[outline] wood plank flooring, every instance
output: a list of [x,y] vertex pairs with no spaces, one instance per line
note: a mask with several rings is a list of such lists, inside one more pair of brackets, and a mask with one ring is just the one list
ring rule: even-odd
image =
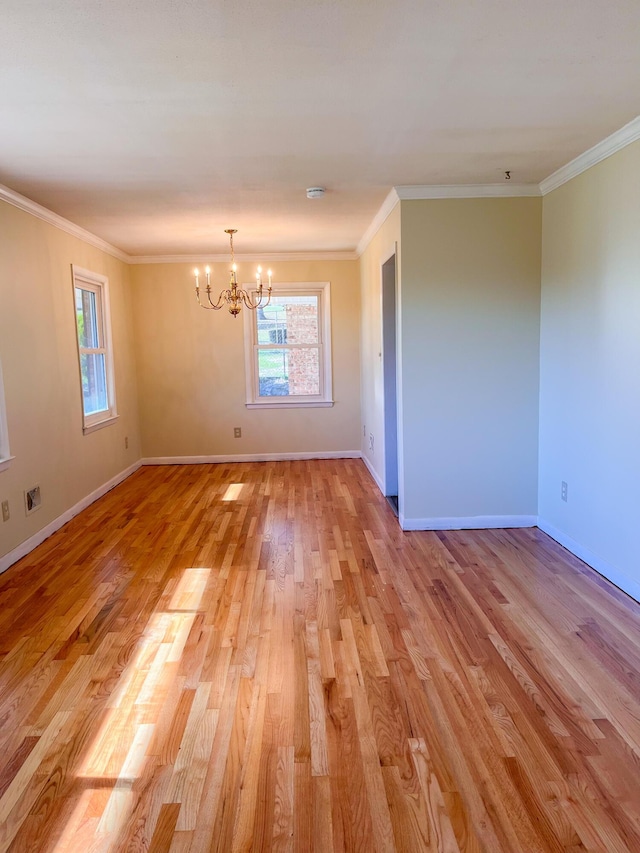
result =
[[640,851],[640,607],[537,530],[403,533],[360,460],[322,461],[142,468],[0,577],[0,851],[171,851],[338,853],[342,851],[441,851],[445,853],[627,853]]

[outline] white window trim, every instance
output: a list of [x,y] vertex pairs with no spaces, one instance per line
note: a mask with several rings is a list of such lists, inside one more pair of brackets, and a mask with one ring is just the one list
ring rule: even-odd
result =
[[0,361],[0,472],[6,470],[9,466],[13,458],[10,453],[6,413],[6,409],[2,371],[2,366]]
[[[306,395],[298,397],[290,396],[279,398],[272,397],[258,398],[257,354],[258,350],[255,310],[243,308],[244,322],[246,395],[246,408],[251,409],[311,408],[332,407],[334,403],[332,393],[331,348],[331,315],[330,282],[292,282],[288,283],[273,283],[273,296],[295,293],[310,294],[319,294],[319,346],[322,369],[322,394],[312,397]],[[242,285],[249,291],[255,290],[255,284]]]
[[[112,424],[117,420],[112,338],[109,287],[109,282],[106,276],[72,265],[72,273],[74,321],[74,327],[77,345],[81,403],[81,407],[83,419],[83,433],[88,434]],[[84,415],[84,402],[82,397],[81,348],[77,333],[76,302],[75,291],[77,287],[95,292],[100,298],[95,301],[99,312],[99,322],[102,328],[103,346],[94,351],[104,352],[105,357],[107,392],[109,406],[106,410],[89,415]]]

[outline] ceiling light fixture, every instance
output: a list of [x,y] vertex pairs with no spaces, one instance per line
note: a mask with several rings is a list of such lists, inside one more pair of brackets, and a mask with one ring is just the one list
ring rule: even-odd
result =
[[325,189],[322,187],[308,187],[306,191],[307,198],[312,199],[322,198],[325,193]]
[[222,290],[215,304],[211,298],[210,267],[205,267],[206,283],[206,293],[209,304],[202,304],[200,296],[199,271],[196,267],[194,272],[195,276],[196,296],[199,306],[208,310],[218,310],[227,305],[230,313],[235,317],[239,314],[243,305],[250,309],[255,309],[269,305],[272,291],[272,272],[270,268],[267,273],[268,279],[267,300],[263,302],[264,294],[262,276],[262,267],[258,266],[256,274],[256,289],[252,292],[255,297],[237,285],[237,266],[235,262],[233,235],[237,233],[237,229],[225,229],[225,233],[229,234],[231,257],[230,284],[228,289]]

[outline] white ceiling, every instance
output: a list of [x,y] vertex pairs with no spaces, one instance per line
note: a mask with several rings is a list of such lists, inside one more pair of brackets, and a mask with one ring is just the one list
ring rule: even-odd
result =
[[[224,227],[238,227],[238,253],[353,250],[393,185],[497,183],[508,168],[515,184],[536,183],[640,114],[640,2],[634,0],[219,0],[2,0],[0,8],[0,181],[132,255],[222,253],[228,248]],[[308,201],[303,191],[314,184],[328,188],[324,200]]]

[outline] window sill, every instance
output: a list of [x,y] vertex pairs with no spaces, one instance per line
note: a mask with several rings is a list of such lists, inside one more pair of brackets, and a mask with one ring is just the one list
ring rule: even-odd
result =
[[0,472],[1,472],[9,468],[11,461],[16,457],[12,456],[8,456],[10,457],[1,458],[0,461]]
[[246,402],[246,409],[262,409],[267,408],[271,409],[288,408],[324,408],[333,407],[335,401],[301,401],[283,400],[281,403],[270,400],[267,402]]
[[114,423],[118,420],[119,415],[113,415],[115,416],[110,416],[100,421],[83,426],[83,432],[85,435],[94,432],[110,425]]

